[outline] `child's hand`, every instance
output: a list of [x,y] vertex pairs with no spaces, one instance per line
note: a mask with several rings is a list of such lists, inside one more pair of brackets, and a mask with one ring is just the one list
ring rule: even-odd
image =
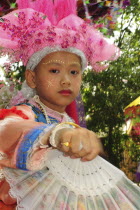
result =
[[[95,133],[87,129],[83,128],[77,128],[75,129],[66,129],[60,130],[59,137],[58,149],[62,151],[68,155],[73,158],[81,158],[82,161],[89,161],[95,158],[98,154],[102,154],[104,153],[102,145],[100,141],[97,137]],[[70,146],[68,147],[61,143],[68,142]]]

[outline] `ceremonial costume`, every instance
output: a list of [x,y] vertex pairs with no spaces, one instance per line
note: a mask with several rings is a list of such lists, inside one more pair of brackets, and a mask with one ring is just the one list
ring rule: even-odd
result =
[[[51,209],[55,210],[62,209],[90,209],[139,209],[140,204],[139,201],[140,189],[129,180],[125,176],[122,172],[98,156],[94,160],[87,162],[81,162],[80,159],[72,159],[68,157],[64,157],[62,153],[56,149],[57,145],[57,132],[63,129],[75,129],[79,126],[73,122],[78,123],[78,119],[76,114],[68,116],[66,112],[62,113],[57,112],[44,105],[36,94],[36,92],[29,88],[25,82],[22,87],[21,91],[25,99],[24,103],[5,110],[1,110],[0,115],[1,122],[0,143],[1,156],[0,165],[3,171],[4,179],[5,191],[1,191],[0,198],[5,204],[13,204],[17,202],[17,209],[34,210]],[[81,69],[84,70],[86,66],[90,63],[95,71],[103,71],[108,65],[102,63],[102,61],[113,60],[117,59],[119,55],[119,50],[115,45],[111,44],[98,32],[92,26],[87,24],[80,18],[76,16],[76,1],[72,0],[54,0],[38,0],[34,1],[28,0],[17,0],[18,6],[18,10],[12,12],[1,19],[0,26],[0,37],[1,55],[8,54],[10,63],[22,61],[27,69],[34,71],[44,57],[54,52],[68,52],[77,55],[81,61]],[[49,136],[49,143],[45,145],[41,142]],[[66,141],[65,146],[70,147],[70,143]],[[79,150],[84,146],[81,144]],[[59,59],[59,63],[63,62]]]

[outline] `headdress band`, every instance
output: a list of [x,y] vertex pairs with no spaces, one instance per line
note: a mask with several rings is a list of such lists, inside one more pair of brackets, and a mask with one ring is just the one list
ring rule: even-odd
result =
[[34,69],[43,58],[47,55],[53,52],[62,51],[70,52],[75,54],[81,58],[82,71],[83,70],[86,68],[87,64],[87,60],[83,52],[78,49],[74,48],[70,47],[72,48],[61,49],[63,48],[57,46],[57,47],[52,48],[48,47],[46,47],[40,51],[37,52],[32,55],[27,64],[26,69],[34,70]]

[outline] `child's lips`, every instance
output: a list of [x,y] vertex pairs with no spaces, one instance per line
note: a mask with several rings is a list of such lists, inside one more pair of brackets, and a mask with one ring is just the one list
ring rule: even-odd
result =
[[71,95],[72,93],[72,91],[70,90],[63,90],[59,91],[60,94],[65,95]]

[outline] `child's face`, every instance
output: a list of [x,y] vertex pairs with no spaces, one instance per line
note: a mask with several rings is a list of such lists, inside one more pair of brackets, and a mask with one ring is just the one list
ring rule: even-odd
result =
[[72,53],[66,52],[55,52],[50,54],[43,58],[34,71],[27,70],[26,77],[27,82],[29,86],[36,89],[37,93],[39,96],[41,101],[50,108],[60,112],[64,112],[65,109],[67,105],[68,105],[75,99],[79,92],[81,84],[82,73],[81,66],[81,62],[80,58],[76,55]]

